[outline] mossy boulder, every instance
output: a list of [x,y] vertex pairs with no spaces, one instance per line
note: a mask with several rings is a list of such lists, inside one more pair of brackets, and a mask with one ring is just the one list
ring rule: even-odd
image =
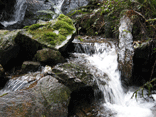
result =
[[[37,51],[42,49],[45,48],[50,48],[54,50],[59,50],[60,52],[64,52],[67,46],[72,40],[75,33],[75,28],[71,19],[68,17],[62,14],[55,20],[53,20],[48,22],[40,21],[39,23],[31,25],[32,26],[26,26],[25,29],[15,30],[14,31],[2,30],[0,32],[0,63],[4,68],[5,69],[9,69],[16,65],[20,65],[24,62],[22,61],[32,60]],[[56,58],[54,63],[59,62],[60,62],[60,59],[64,60],[63,58],[59,58],[62,55],[58,55],[58,59],[57,61]],[[37,59],[37,60],[41,61],[38,59]]]
[[45,48],[41,50],[38,50],[34,57],[34,59],[41,62],[41,63],[53,65],[55,64],[64,62],[65,60],[61,54],[58,50],[48,49],[50,48]]
[[[54,20],[47,22],[40,22],[36,24],[32,24],[34,25],[23,27],[28,31],[26,32],[32,36],[32,39],[36,40],[40,43],[45,45],[50,48],[55,48],[59,50],[64,51],[65,48],[71,41],[73,39],[72,36],[75,32],[75,28],[71,19],[68,17],[62,14],[60,14],[60,16],[55,20]],[[64,48],[63,50],[61,49]]]

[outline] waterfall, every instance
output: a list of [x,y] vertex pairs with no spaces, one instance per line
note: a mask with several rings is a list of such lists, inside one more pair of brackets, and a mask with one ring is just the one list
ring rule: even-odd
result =
[[15,9],[14,14],[13,14],[11,19],[8,21],[6,21],[0,22],[4,27],[8,27],[9,26],[17,23],[23,20],[25,15],[25,12],[27,7],[25,3],[26,3],[26,0],[16,0],[16,4],[14,5]]
[[[120,56],[117,51],[120,51],[116,45],[114,41],[110,41],[106,43],[83,43],[76,40],[77,41],[74,40],[73,42],[75,46],[75,54],[77,61],[86,61],[85,65],[89,67],[90,71],[95,78],[99,88],[103,93],[104,100],[103,107],[106,109],[102,112],[105,112],[98,115],[101,116],[108,117],[112,116],[106,113],[109,113],[105,111],[105,110],[109,110],[113,113],[113,117],[155,117],[152,113],[151,109],[154,105],[154,103],[149,101],[149,102],[143,99],[138,94],[137,101],[135,98],[131,98],[133,93],[137,88],[133,87],[129,88],[129,90],[125,93],[121,83],[121,75],[119,70],[118,69],[118,59],[117,61],[118,56]],[[124,38],[129,37],[129,39],[125,40],[122,37],[121,39],[119,43],[121,43],[119,45],[123,45],[123,49],[130,49],[131,52],[131,45],[122,44],[124,43],[128,43],[127,44],[132,40],[132,36],[127,33],[126,33],[124,37]],[[120,29],[123,29],[120,33],[124,33],[124,31],[123,27],[126,28],[126,20],[122,20]],[[147,91],[145,89],[144,94],[147,94]]]

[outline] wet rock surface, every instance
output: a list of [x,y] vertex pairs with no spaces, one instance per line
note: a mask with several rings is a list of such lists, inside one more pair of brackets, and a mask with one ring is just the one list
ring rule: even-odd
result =
[[126,83],[128,85],[132,76],[133,59],[134,52],[133,45],[133,37],[131,33],[132,31],[133,24],[129,18],[125,16],[124,16],[120,19],[119,36],[119,50],[118,55],[119,69],[121,72],[121,78],[125,84]]
[[67,117],[68,111],[68,106],[70,98],[70,89],[65,86],[59,83],[54,77],[50,76],[45,76],[37,83],[32,84],[35,85],[34,88],[26,90],[13,92],[11,94],[11,92],[0,97],[0,106],[1,104],[0,112],[1,114],[0,115],[1,117],[8,116],[16,117],[16,116],[20,117],[27,116],[32,116],[37,117],[46,116],[65,117]]
[[64,0],[61,10],[62,10],[64,14],[66,14],[70,12],[73,12],[71,11],[77,8],[82,6],[86,6],[89,2],[89,0],[80,0],[82,1],[76,0]]
[[34,57],[34,60],[36,60],[42,63],[50,65],[56,65],[54,64],[65,62],[65,59],[64,58],[58,50],[48,49],[50,48],[45,48],[41,50],[38,50]]
[[149,40],[151,41],[141,42],[140,40],[140,43],[135,42],[134,48],[135,48],[133,60],[134,61],[133,64],[134,64],[133,67],[133,74],[132,83],[138,85],[142,85],[148,81],[156,77],[156,70],[155,61],[156,55],[155,51],[156,45],[156,41],[154,40]]

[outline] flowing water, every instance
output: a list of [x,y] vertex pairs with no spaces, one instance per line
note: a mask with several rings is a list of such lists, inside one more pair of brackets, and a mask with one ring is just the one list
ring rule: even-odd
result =
[[[78,41],[74,41],[75,45],[75,51],[77,51],[73,54],[78,58],[74,59],[77,61],[85,61],[88,67],[95,78],[95,80],[97,83],[99,88],[103,93],[104,100],[103,107],[112,111],[114,117],[155,117],[156,115],[153,114],[151,108],[156,105],[156,103],[152,101],[147,101],[139,96],[139,94],[137,100],[135,98],[131,98],[132,95],[136,88],[132,87],[126,92],[124,92],[124,88],[122,87],[121,80],[121,75],[119,70],[118,69],[118,63],[117,59],[119,54],[121,61],[126,57],[126,61],[130,60],[128,55],[132,52],[132,48],[131,44],[132,40],[132,36],[129,32],[125,34],[123,35],[125,36],[120,35],[119,50],[117,44],[113,41],[109,41],[102,43],[94,42],[96,43],[87,42],[82,44]],[[31,82],[35,81],[39,79],[41,74],[40,72],[37,72],[30,75],[32,76],[28,75],[22,76],[15,79],[11,79],[4,88],[4,89],[0,91],[0,95],[6,92],[20,90]],[[25,4],[26,0],[17,0],[15,7],[15,12],[12,19],[9,21],[0,22],[6,27],[12,25],[22,20],[25,14],[25,12],[24,12],[26,8]],[[128,29],[125,21],[123,20],[119,29],[120,33],[123,33],[128,32],[124,30],[132,31],[130,30],[132,29]],[[64,0],[60,1],[59,0],[57,6],[56,4],[55,12],[59,14],[60,12],[61,7],[64,1]],[[109,117],[111,117],[105,113],[99,113],[98,116]],[[125,55],[125,51],[130,53]]]
[[[81,44],[77,42],[73,42],[77,44],[75,44],[75,49],[76,51],[75,56],[79,57],[78,58],[76,58],[84,61],[84,59],[86,60],[88,65],[98,84],[100,90],[103,92],[105,104],[104,102],[103,107],[110,110],[111,110],[114,116],[115,117],[155,117],[152,113],[151,108],[156,104],[152,101],[150,102],[146,101],[138,96],[137,100],[134,98],[131,99],[133,92],[138,88],[129,88],[129,92],[124,92],[121,82],[120,73],[118,69],[118,64],[117,57],[118,59],[117,47],[113,41],[108,42],[110,43],[87,43]],[[106,117],[107,114],[106,113],[102,113],[98,115]],[[101,83],[101,81],[105,82],[106,83]],[[145,95],[146,91],[144,91]],[[108,117],[110,117],[110,115],[107,116]]]
[[4,21],[0,23],[5,27],[18,23],[18,22],[23,20],[24,18],[27,6],[26,5],[26,0],[16,0],[16,3],[14,7],[15,7],[15,9],[14,13],[9,21]]
[[[132,25],[130,24],[130,20],[127,18],[122,18],[120,24],[119,33],[119,47],[113,42],[115,41],[110,41],[103,43],[87,43],[81,44],[81,42],[75,41],[75,49],[76,53],[74,54],[78,55],[78,58],[85,59],[87,60],[91,72],[94,76],[97,82],[99,89],[103,92],[105,104],[104,102],[103,107],[112,111],[114,117],[155,117],[156,115],[154,115],[151,109],[156,103],[147,97],[148,101],[144,99],[138,94],[138,95],[137,99],[133,98],[131,98],[133,94],[133,92],[138,88],[136,87],[130,87],[127,92],[124,92],[124,88],[122,87],[121,80],[121,75],[119,70],[118,69],[118,59],[124,63],[127,63],[132,60],[129,58],[133,55],[132,38],[133,38],[131,33],[132,29]],[[98,115],[106,117],[105,116],[109,117],[113,115],[107,115],[106,113],[102,113]],[[144,90],[144,94],[148,94],[146,90]],[[101,81],[105,82],[106,83],[101,83]]]

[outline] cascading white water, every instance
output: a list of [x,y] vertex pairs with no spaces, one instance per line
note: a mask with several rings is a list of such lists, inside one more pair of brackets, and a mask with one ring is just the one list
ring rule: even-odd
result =
[[84,60],[82,61],[86,60],[88,64],[84,63],[90,68],[91,73],[93,74],[98,85],[100,90],[103,92],[105,102],[102,107],[109,109],[111,112],[112,110],[113,115],[108,115],[105,113],[98,116],[111,117],[109,116],[118,117],[156,117],[152,113],[151,109],[156,103],[150,102],[148,102],[138,96],[137,100],[134,98],[131,99],[132,95],[135,90],[135,88],[130,88],[130,89],[126,94],[123,90],[123,86],[122,88],[120,77],[120,73],[118,69],[118,60],[117,62],[118,55],[116,51],[117,49],[113,42],[105,43],[89,43],[81,44],[77,42],[75,51],[78,51],[74,54],[78,57],[76,58],[81,60],[78,61]]
[[27,7],[25,3],[26,3],[26,0],[16,0],[16,3],[14,7],[15,7],[15,9],[14,14],[13,14],[11,19],[8,21],[4,21],[0,23],[5,27],[18,23],[18,22],[23,20],[25,15],[25,12]]

